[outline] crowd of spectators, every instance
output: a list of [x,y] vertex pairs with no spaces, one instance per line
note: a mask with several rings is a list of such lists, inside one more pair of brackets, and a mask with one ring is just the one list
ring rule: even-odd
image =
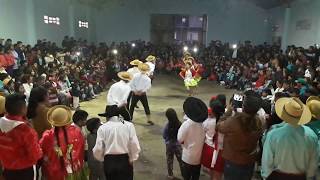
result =
[[[21,116],[31,119],[39,138],[43,137],[44,130],[51,128],[47,114],[64,111],[68,121],[62,126],[70,126],[71,111],[67,106],[79,109],[79,101],[94,99],[106,86],[112,80],[117,78],[117,72],[127,70],[132,59],[145,59],[150,53],[157,57],[157,73],[178,73],[183,66],[181,58],[188,47],[197,64],[202,66],[202,78],[215,82],[228,88],[236,89],[245,93],[239,92],[231,98],[228,107],[225,95],[213,97],[209,104],[209,113],[206,105],[199,99],[187,99],[183,108],[186,115],[182,124],[178,121],[175,110],[169,109],[166,114],[169,121],[164,133],[167,149],[169,178],[173,178],[172,166],[173,154],[178,157],[184,179],[199,178],[201,164],[209,169],[213,179],[221,179],[223,174],[225,179],[248,179],[252,177],[255,164],[262,164],[261,175],[265,178],[272,176],[280,177],[294,174],[302,179],[315,177],[317,168],[317,145],[319,112],[320,72],[320,52],[317,46],[310,46],[307,50],[301,47],[289,46],[286,51],[282,51],[279,46],[265,44],[254,46],[249,41],[235,46],[219,41],[213,41],[206,47],[194,44],[182,44],[158,45],[138,40],[137,41],[95,45],[81,39],[77,40],[66,36],[60,47],[54,43],[46,40],[39,40],[34,46],[26,45],[20,41],[13,43],[11,39],[4,40],[0,39],[0,93],[7,97],[12,97],[15,101],[7,99],[5,110],[13,119]],[[292,140],[281,149],[277,142],[287,141],[275,138],[291,136]],[[293,149],[295,140],[301,144],[296,149],[304,153],[304,159],[295,159],[301,156]],[[85,120],[73,120],[77,127],[83,127]],[[59,104],[65,105],[62,109],[58,107],[50,111],[50,107]],[[217,154],[214,161],[209,161],[214,150]],[[279,168],[281,174],[273,174],[274,167]],[[200,132],[188,137],[188,131],[196,132]],[[296,160],[307,161],[302,166]],[[56,134],[62,134],[65,129],[61,128]],[[60,127],[59,123],[52,121],[56,127]],[[192,157],[186,152],[195,153]],[[271,160],[272,155],[279,158]],[[88,115],[86,114],[81,119],[86,119]],[[78,136],[82,136],[78,128]],[[307,141],[303,140],[302,136],[306,137]],[[193,144],[197,146],[188,146],[188,144]],[[279,157],[287,155],[285,159]],[[264,151],[258,151],[258,147]],[[58,116],[55,121],[60,120]]]

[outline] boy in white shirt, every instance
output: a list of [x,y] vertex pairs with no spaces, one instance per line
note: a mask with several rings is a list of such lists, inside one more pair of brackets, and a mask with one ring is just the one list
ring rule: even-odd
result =
[[205,132],[203,128],[202,124],[208,117],[208,111],[207,107],[204,102],[199,99],[192,97],[188,97],[185,101],[183,105],[184,112],[185,112],[184,121],[179,130],[177,139],[182,145],[183,150],[182,154],[183,168],[182,175],[185,180],[193,179],[191,180],[198,180],[200,175],[201,165],[201,161],[202,149],[204,144],[205,136]]

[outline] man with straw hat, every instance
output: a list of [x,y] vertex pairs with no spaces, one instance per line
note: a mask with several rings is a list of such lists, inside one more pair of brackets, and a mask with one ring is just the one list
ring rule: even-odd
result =
[[84,169],[84,156],[85,140],[82,134],[80,129],[72,125],[72,112],[70,108],[66,106],[61,105],[57,105],[49,109],[47,116],[49,122],[53,127],[53,128],[44,132],[42,137],[40,141],[41,148],[43,149],[44,155],[42,167],[44,176],[46,180],[60,180],[71,179],[78,180],[85,179],[86,175]]
[[152,55],[150,55],[145,59],[146,63],[147,64],[148,64],[150,68],[148,75],[151,76],[153,75],[155,68],[156,57]]
[[129,83],[132,79],[132,75],[128,72],[122,71],[124,72],[120,72],[116,75],[120,78],[120,81],[113,84],[110,88],[107,95],[107,106],[117,105],[121,110],[125,120],[130,121],[131,119],[130,115],[128,111],[127,105],[129,104],[129,95],[131,91],[131,87],[130,87]]
[[[138,65],[142,63],[143,63],[143,62],[137,59],[136,59],[132,61],[131,60],[130,65],[131,65],[133,66],[126,71],[132,75],[132,77],[135,75],[140,73],[140,70],[138,69]],[[129,109],[129,107],[133,92],[131,91],[128,98],[127,109]],[[138,108],[138,106],[135,107]]]
[[145,59],[146,61],[146,63],[149,67],[150,68],[148,73],[146,74],[151,78],[151,82],[154,78],[154,73],[156,65],[155,66],[156,58],[156,57],[152,55],[150,55]]
[[312,129],[316,134],[318,137],[319,139],[320,137],[320,98],[316,96],[311,96],[307,99],[306,104],[309,109],[310,109],[312,116],[312,121],[307,124],[306,125]]
[[93,149],[93,154],[96,159],[104,163],[104,172],[107,180],[133,180],[133,162],[137,160],[141,149],[139,143],[134,126],[131,122],[125,121],[120,116],[121,112],[118,106],[114,105],[112,106],[108,106],[105,113],[98,115],[107,118],[107,122],[98,128],[97,135],[96,143]]
[[138,70],[138,65],[142,63],[140,60],[136,59],[132,61],[131,60],[130,65],[133,66],[126,71],[131,74],[133,76],[136,74],[140,73],[139,68]]
[[155,124],[151,121],[150,116],[150,111],[146,92],[151,88],[151,80],[147,74],[150,70],[150,68],[147,64],[143,63],[138,66],[140,73],[135,75],[132,80],[130,84],[131,88],[133,92],[132,101],[130,107],[130,113],[132,120],[135,106],[137,105],[138,101],[142,101],[141,102],[144,108],[147,118],[147,122],[151,125]]
[[318,149],[318,138],[314,132],[309,127],[305,126],[311,119],[312,115],[308,107],[302,103],[300,99],[294,97],[292,98],[282,98],[278,99],[275,105],[276,114],[286,123],[282,126],[274,129],[269,132],[263,147],[262,164],[262,168],[261,173],[262,177],[268,180],[302,180],[311,179],[315,177],[317,171],[319,154]]

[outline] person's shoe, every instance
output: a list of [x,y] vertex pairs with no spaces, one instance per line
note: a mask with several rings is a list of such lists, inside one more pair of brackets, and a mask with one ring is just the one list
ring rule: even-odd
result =
[[174,179],[175,179],[175,177],[170,175],[168,175],[167,178],[171,180]]
[[149,125],[153,125],[155,124],[151,121],[147,121],[147,122]]

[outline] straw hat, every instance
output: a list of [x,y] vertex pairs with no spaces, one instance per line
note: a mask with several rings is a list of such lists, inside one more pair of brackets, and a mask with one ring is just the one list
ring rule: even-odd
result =
[[9,85],[7,84],[13,79],[9,77],[7,77],[7,78],[3,80],[3,85],[5,86]]
[[141,73],[145,73],[149,72],[150,68],[148,64],[142,63],[138,65],[138,69],[139,69]]
[[277,100],[275,106],[276,114],[284,121],[292,125],[300,125],[307,124],[311,119],[311,113],[308,107],[305,105],[303,103],[299,98],[294,97],[292,98],[281,98]]
[[5,109],[5,97],[4,96],[0,96],[0,114],[4,114],[6,110]]
[[64,126],[69,125],[72,123],[72,112],[70,108],[66,106],[62,105],[58,105],[49,109],[48,114],[47,112],[48,121],[50,124],[56,127],[60,127]]
[[121,72],[120,72],[117,74],[120,79],[129,81],[132,80],[132,75],[129,73],[125,71]]
[[131,60],[130,65],[137,66],[141,63],[142,63],[140,60],[136,59],[132,61]]
[[149,55],[145,60],[148,62],[154,62],[156,59],[156,57],[152,55]]
[[191,56],[187,56],[189,57],[185,57],[183,60],[185,64],[187,63],[191,63],[192,64],[194,60],[195,59]]
[[320,98],[316,96],[310,96],[307,100],[306,104],[309,108],[313,117],[318,120],[320,120]]

